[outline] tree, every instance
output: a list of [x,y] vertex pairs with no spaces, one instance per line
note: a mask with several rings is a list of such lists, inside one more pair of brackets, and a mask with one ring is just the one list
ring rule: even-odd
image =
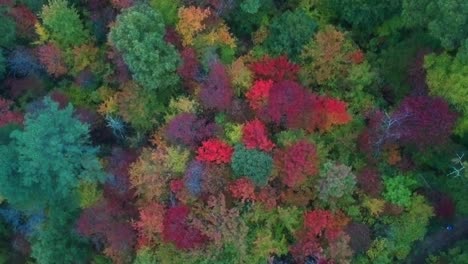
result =
[[249,201],[247,200],[254,201],[255,199],[255,186],[253,182],[249,178],[243,177],[238,179],[237,179],[230,184],[229,186],[229,190],[231,194],[234,198],[238,199],[242,202]]
[[193,227],[189,226],[188,221],[190,210],[188,206],[184,205],[180,205],[175,207],[169,208],[166,213],[163,223],[163,237],[164,241],[172,243],[179,249],[187,250],[191,249],[198,248],[204,245],[208,238],[202,234],[201,231]]
[[274,157],[276,167],[283,183],[289,187],[293,188],[305,182],[308,177],[315,176],[318,172],[318,159],[316,149],[314,145],[304,140],[302,140],[277,151]]
[[13,20],[7,13],[8,12],[6,8],[2,7],[0,9],[0,32],[2,32],[2,37],[0,40],[0,47],[3,48],[12,48],[16,40],[16,28],[15,24]]
[[77,235],[73,229],[73,224],[76,216],[76,212],[70,212],[70,208],[65,208],[64,204],[60,205],[61,206],[51,208],[47,222],[42,227],[32,239],[32,251],[31,256],[39,263],[63,264],[64,263],[77,263],[82,264],[89,263],[90,259],[90,250],[85,240]]
[[256,111],[263,109],[266,105],[268,101],[269,96],[271,87],[273,86],[273,81],[271,80],[264,81],[262,80],[257,80],[246,94],[246,97],[248,101],[251,108]]
[[39,109],[35,112],[27,113],[25,120],[25,129],[21,131],[14,131],[11,135],[13,140],[10,146],[1,146],[0,150],[2,153],[0,178],[1,185],[0,191],[10,202],[18,208],[31,209],[43,208],[59,201],[69,201],[81,182],[91,182],[102,181],[104,177],[101,166],[96,156],[97,149],[89,145],[89,127],[73,118],[73,107],[70,105],[63,109],[59,109],[58,104],[46,97],[39,105]]
[[23,120],[23,115],[20,113],[11,111],[11,107],[13,102],[2,98],[0,96],[0,127],[6,126],[6,125],[14,123],[18,124],[22,124]]
[[297,60],[303,47],[315,33],[317,25],[313,19],[308,16],[305,12],[300,9],[297,9],[293,11],[287,11],[279,16],[273,18],[269,27],[269,34],[264,44],[266,48],[272,55],[276,56],[286,54],[293,60]]
[[236,177],[242,177],[244,176],[249,178],[258,186],[263,186],[267,184],[272,169],[273,161],[272,157],[265,153],[261,151],[257,150],[251,150],[247,149],[242,145],[236,145],[232,159],[231,167]]
[[388,177],[384,179],[385,191],[383,197],[388,201],[397,205],[407,207],[411,206],[411,197],[413,193],[414,186],[418,183],[414,179],[409,176],[398,175],[394,177]]
[[332,209],[340,200],[345,202],[345,198],[351,196],[355,188],[356,184],[356,177],[352,172],[350,167],[342,164],[334,164],[328,161],[324,166],[323,172],[321,173],[321,177],[318,184],[316,188],[319,193],[319,199],[324,203],[332,206]]
[[258,119],[253,120],[248,122],[243,126],[243,131],[242,140],[247,149],[254,149],[256,148],[265,151],[271,151],[275,146],[273,142],[268,138],[266,126]]
[[133,74],[133,78],[149,92],[156,92],[157,101],[163,104],[168,103],[169,99],[175,92],[179,79],[176,72],[180,59],[175,47],[166,43],[164,39],[165,27],[163,19],[160,13],[147,6],[142,4],[124,10],[117,18],[115,25],[111,30],[109,34],[109,39],[119,52],[121,52],[124,60]]
[[300,71],[300,66],[289,61],[288,56],[282,55],[278,57],[273,57],[265,56],[261,59],[252,63],[250,66],[251,69],[254,74],[254,79],[259,80],[267,81],[271,80],[275,82],[279,82],[284,80],[288,80],[295,81],[297,80],[299,69]]
[[89,39],[89,33],[85,28],[75,8],[69,6],[67,0],[54,0],[49,2],[49,4],[43,6],[40,16],[46,29],[49,33],[50,39],[57,43],[62,48],[68,48],[86,43]]
[[200,93],[200,99],[203,106],[208,109],[214,109],[220,111],[227,110],[230,106],[232,102],[233,96],[233,91],[231,85],[229,76],[223,64],[218,61],[212,63],[209,75],[208,74],[206,81],[202,85]]
[[175,25],[178,19],[178,11],[180,4],[181,6],[180,0],[150,0],[149,3],[150,6],[161,13],[163,16],[166,25],[170,25],[171,26]]
[[205,29],[205,24],[203,23],[205,19],[209,17],[211,13],[210,9],[203,9],[199,7],[192,6],[188,7],[181,7],[178,12],[179,21],[176,27],[178,32],[182,37],[184,47],[185,46],[189,46],[193,44],[193,41],[196,34]]
[[218,164],[231,162],[231,158],[233,151],[232,147],[223,141],[215,138],[211,138],[202,142],[202,145],[198,148],[197,153],[197,160],[207,162],[212,162]]
[[39,60],[45,67],[48,73],[54,76],[54,77],[58,77],[64,75],[68,70],[64,62],[60,49],[50,42],[49,44],[44,45],[40,46],[37,51]]

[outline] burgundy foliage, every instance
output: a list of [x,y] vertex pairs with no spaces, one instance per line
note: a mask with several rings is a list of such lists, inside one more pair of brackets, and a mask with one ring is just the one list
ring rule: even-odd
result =
[[179,144],[187,146],[192,148],[196,148],[203,141],[214,136],[218,128],[216,124],[209,122],[205,119],[199,119],[196,115],[189,113],[183,113],[178,115],[171,120],[167,126],[166,131],[166,136],[170,143],[175,144]]
[[368,194],[373,197],[376,197],[381,193],[382,189],[382,185],[380,177],[377,169],[372,167],[366,167],[359,173],[357,179],[359,186],[362,190]]
[[13,102],[2,98],[0,96],[0,127],[13,123],[20,124],[23,122],[23,114],[11,111],[11,107]]
[[181,77],[183,81],[186,88],[192,89],[195,87],[196,83],[196,78],[199,71],[200,65],[199,60],[198,62],[196,51],[192,48],[185,48],[181,53],[182,60],[183,62],[179,67],[177,71],[178,73]]
[[11,9],[10,14],[12,16],[16,23],[17,30],[22,36],[29,37],[33,37],[34,35],[34,26],[37,21],[37,18],[35,14],[27,7],[23,5],[18,5]]
[[212,64],[210,72],[206,80],[202,85],[202,88],[200,92],[200,98],[202,105],[208,109],[212,109],[222,111],[229,109],[233,98],[233,91],[231,87],[229,75],[226,71],[225,67],[221,63],[216,61]]
[[190,207],[183,205],[178,205],[180,206],[173,207],[167,210],[163,223],[163,237],[164,241],[173,243],[177,248],[185,250],[191,249],[198,248],[204,245],[207,239],[199,230],[192,227],[188,224],[188,218],[190,211]]
[[419,50],[416,55],[413,62],[410,64],[407,75],[407,80],[410,85],[412,89],[412,95],[426,95],[428,87],[426,81],[426,72],[424,68],[424,56],[430,52],[427,50]]
[[346,233],[350,236],[351,240],[350,241],[350,245],[354,252],[359,253],[360,253],[364,252],[368,250],[371,244],[372,240],[371,235],[371,231],[368,225],[367,225],[360,223],[352,222],[354,223],[349,224],[346,229]]
[[[175,46],[178,50],[182,50],[183,46],[182,44],[182,40],[180,36],[174,27],[167,27],[166,29],[165,38],[164,36],[165,41]],[[181,53],[182,57],[184,56]]]

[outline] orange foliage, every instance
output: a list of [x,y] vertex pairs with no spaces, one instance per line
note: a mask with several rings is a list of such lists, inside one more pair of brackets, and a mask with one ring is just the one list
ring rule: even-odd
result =
[[196,34],[201,31],[205,29],[204,21],[211,13],[209,9],[204,9],[197,7],[191,6],[189,7],[183,7],[179,9],[178,13],[179,21],[176,27],[177,32],[181,35],[183,44],[184,46],[188,46],[193,44],[193,40]]

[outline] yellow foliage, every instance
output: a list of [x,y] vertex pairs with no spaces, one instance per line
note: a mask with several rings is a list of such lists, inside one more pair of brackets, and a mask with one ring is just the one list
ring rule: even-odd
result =
[[85,44],[74,48],[69,56],[70,63],[72,66],[71,72],[72,74],[76,74],[85,69],[89,67],[94,69],[95,68],[98,55],[98,48],[92,45]]
[[245,65],[244,57],[240,57],[232,63],[232,64],[229,68],[229,72],[232,82],[232,83],[236,89],[236,95],[240,97],[241,93],[246,92],[251,86],[253,81],[253,77],[252,73],[249,68]]
[[179,21],[176,27],[177,32],[181,35],[182,39],[183,45],[186,46],[192,45],[195,35],[199,32],[205,29],[203,22],[211,13],[209,9],[204,9],[197,7],[191,6],[189,7],[181,7],[178,12]]
[[367,208],[372,216],[374,216],[374,217],[379,215],[383,212],[385,204],[385,201],[379,199],[373,198],[365,198],[363,202],[363,206]]
[[111,96],[110,96],[103,101],[99,106],[98,111],[100,114],[104,116],[116,113],[118,110],[117,96],[115,94]]
[[172,172],[181,174],[185,171],[190,154],[190,150],[184,149],[177,147],[170,147],[167,149],[168,153],[168,159],[166,163],[166,166],[167,170],[172,171]]
[[228,46],[231,48],[235,48],[236,47],[235,40],[232,35],[229,31],[229,28],[223,22],[213,29],[208,33],[202,37],[202,40],[206,43],[210,45],[220,44]]
[[199,103],[194,100],[184,96],[182,96],[175,99],[171,99],[165,117],[166,122],[170,120],[175,116],[181,113],[196,113],[199,108]]
[[35,31],[39,38],[38,40],[33,43],[35,44],[44,44],[49,38],[50,37],[48,32],[47,29],[38,22],[36,22],[34,26],[35,27]]
[[83,182],[79,185],[78,189],[79,197],[79,204],[81,208],[86,208],[90,207],[100,200],[102,196],[102,192],[98,187],[96,183]]

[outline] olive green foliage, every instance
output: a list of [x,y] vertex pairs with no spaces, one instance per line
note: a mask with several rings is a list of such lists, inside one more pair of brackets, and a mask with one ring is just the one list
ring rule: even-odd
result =
[[172,26],[176,24],[178,19],[178,10],[181,4],[180,5],[180,0],[150,0],[149,3],[150,6],[160,13],[163,17],[165,24],[168,25]]
[[427,81],[431,95],[439,96],[444,98],[460,112],[464,114],[460,120],[456,132],[460,135],[468,131],[468,89],[465,88],[468,87],[468,64],[462,62],[459,57],[453,57],[445,53],[438,55],[432,54],[425,57],[424,67],[427,71]]
[[287,11],[280,16],[274,18],[271,22],[269,29],[269,34],[264,44],[266,49],[273,55],[278,56],[278,55],[287,54],[292,60],[297,60],[303,47],[313,36],[317,29],[317,25],[315,21],[307,15],[304,11],[298,9],[294,11]]
[[383,195],[386,200],[397,205],[407,207],[411,205],[411,198],[413,190],[417,182],[410,176],[399,175],[394,177],[387,177],[384,179],[385,191]]
[[169,170],[175,173],[182,173],[185,171],[190,154],[190,150],[184,149],[177,147],[171,147],[169,148],[168,149],[168,160],[166,165]]
[[88,30],[84,26],[76,9],[68,4],[67,0],[50,0],[48,5],[43,6],[40,16],[42,18],[43,24],[50,34],[50,38],[60,46],[64,48],[81,45],[88,41],[90,37]]
[[288,251],[288,246],[294,239],[295,231],[302,225],[303,212],[299,209],[295,207],[278,207],[273,210],[265,210],[260,207],[262,206],[255,206],[244,216],[249,227],[253,227],[249,230],[248,239],[249,245],[251,242],[253,246],[249,248],[248,263],[260,263],[272,253],[279,255],[286,254]]
[[75,213],[70,213],[69,208],[65,208],[65,203],[62,208],[53,208],[49,213],[50,217],[33,238],[32,243],[32,251],[31,256],[39,263],[57,264],[72,263],[82,264],[89,263],[89,255],[90,249],[84,239],[79,237],[74,231],[74,222],[77,216]]
[[0,30],[1,34],[0,43],[0,48],[10,48],[14,45],[16,38],[16,28],[15,23],[10,16],[7,15],[7,11],[6,8],[0,7]]
[[232,157],[232,161],[231,166],[235,175],[238,177],[242,177],[244,176],[248,177],[257,185],[261,186],[266,184],[271,173],[273,160],[271,156],[261,151],[257,150],[251,150],[247,149],[242,145],[236,145],[234,153]]
[[316,187],[317,191],[319,194],[318,196],[322,203],[329,204],[332,208],[336,207],[336,203],[341,199],[349,198],[353,192],[356,186],[356,177],[352,172],[350,167],[342,164],[335,164],[331,162],[325,163],[321,172],[319,183]]
[[175,48],[164,41],[165,29],[164,21],[161,14],[153,9],[146,5],[138,5],[125,10],[117,18],[115,26],[112,28],[109,34],[110,41],[114,44],[118,51],[122,53],[124,60],[133,74],[133,78],[148,91],[157,92],[154,96],[161,102],[167,103],[176,90],[179,79],[176,73],[180,58]]
[[24,131],[15,130],[11,133],[12,141],[9,146],[0,146],[1,157],[0,162],[0,192],[10,203],[18,208],[26,209],[43,208],[50,205],[56,201],[66,201],[74,197],[74,193],[82,180],[90,182],[100,181],[104,178],[101,166],[96,156],[97,149],[89,145],[89,127],[73,118],[73,107],[70,105],[60,111],[57,104],[48,97],[42,101],[43,106],[35,112],[26,115]]
[[241,142],[243,133],[242,131],[243,127],[243,125],[234,123],[226,123],[224,126],[225,137],[230,144],[236,144]]

